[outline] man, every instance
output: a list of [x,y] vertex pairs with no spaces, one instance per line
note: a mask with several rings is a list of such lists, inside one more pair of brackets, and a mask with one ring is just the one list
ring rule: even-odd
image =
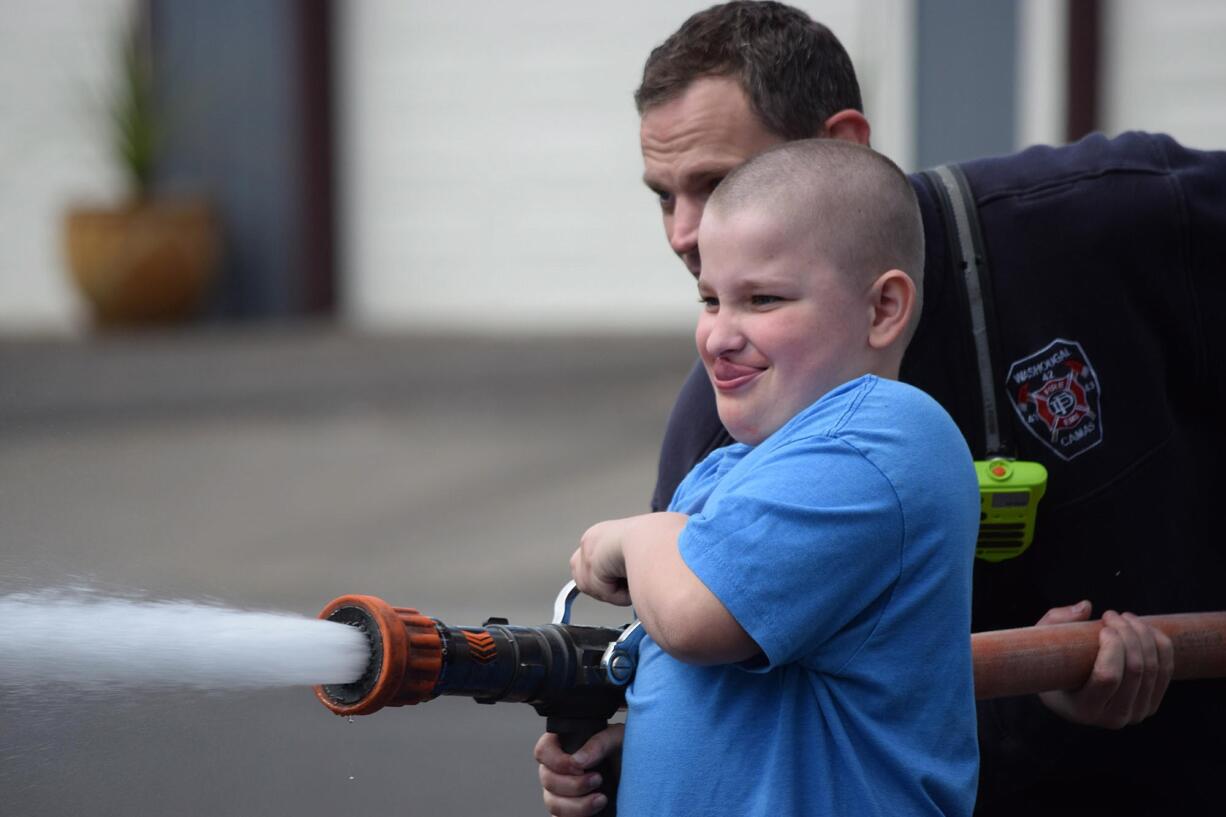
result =
[[[995,342],[990,370],[981,372],[955,251],[957,232],[939,207],[939,190],[928,178],[912,177],[924,218],[927,249],[923,318],[902,368],[902,379],[932,393],[953,416],[977,457],[990,452],[980,377],[989,383],[1009,456],[1043,462],[1051,476],[1031,548],[1011,560],[975,563],[974,630],[1088,619],[1098,609],[1105,624],[1093,675],[1083,689],[982,704],[979,711],[982,760],[979,814],[1159,814],[1209,812],[1212,773],[1226,766],[1226,743],[1216,739],[1226,725],[1226,690],[1220,682],[1180,682],[1167,691],[1172,659],[1169,641],[1122,609],[1153,613],[1226,608],[1226,549],[1210,527],[1216,462],[1226,453],[1226,437],[1217,425],[1226,397],[1223,335],[1209,332],[1207,310],[1226,294],[1226,154],[1187,151],[1168,139],[1134,134],[1110,141],[1095,137],[1061,150],[1043,148],[963,166],[982,226],[992,292],[984,310]],[[650,56],[638,94],[646,182],[659,198],[669,244],[695,276],[702,269],[695,236],[707,197],[722,177],[752,156],[781,141],[817,136],[869,143],[851,63],[833,35],[798,11],[773,3],[735,2],[697,14]],[[669,422],[653,508],[666,506],[677,483],[695,462],[729,440],[716,418],[709,384],[700,367],[692,372]],[[559,815],[592,813],[584,769],[617,746],[620,734],[611,729],[572,760],[544,737],[536,749],[549,808]]]

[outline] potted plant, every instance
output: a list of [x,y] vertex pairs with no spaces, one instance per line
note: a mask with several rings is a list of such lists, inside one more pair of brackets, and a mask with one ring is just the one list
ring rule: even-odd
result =
[[73,279],[91,307],[97,325],[104,327],[175,323],[194,315],[215,273],[220,246],[219,232],[213,208],[204,199],[157,196],[152,188],[157,152],[161,138],[153,81],[153,65],[146,14],[136,14],[125,35],[122,50],[122,76],[110,110],[114,148],[130,183],[128,199],[116,206],[78,206],[68,209],[65,222],[66,254]]

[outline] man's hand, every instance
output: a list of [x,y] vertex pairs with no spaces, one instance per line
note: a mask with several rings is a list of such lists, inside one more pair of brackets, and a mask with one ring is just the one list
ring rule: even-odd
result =
[[601,811],[608,804],[605,795],[594,792],[602,783],[599,773],[586,771],[595,767],[607,758],[620,752],[624,737],[624,725],[614,724],[590,738],[573,756],[562,751],[556,735],[545,733],[537,742],[533,755],[538,762],[544,802],[550,814],[556,817],[588,817]]
[[[1141,722],[1157,711],[1171,679],[1174,665],[1173,648],[1170,638],[1132,614],[1107,611],[1101,616],[1104,626],[1099,635],[1099,648],[1091,676],[1079,690],[1044,692],[1039,697],[1051,711],[1071,722],[1114,729]],[[1037,622],[1038,626],[1088,620],[1091,613],[1091,602],[1083,601],[1075,605],[1051,609]]]

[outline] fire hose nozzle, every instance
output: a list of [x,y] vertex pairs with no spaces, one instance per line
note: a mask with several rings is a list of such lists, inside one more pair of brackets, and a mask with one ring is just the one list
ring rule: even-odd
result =
[[576,591],[563,589],[565,597],[559,621],[541,626],[512,626],[505,619],[491,618],[478,627],[454,627],[409,608],[395,607],[375,597],[362,595],[341,596],[327,605],[318,617],[359,628],[370,644],[370,661],[361,677],[349,683],[317,685],[316,695],[328,709],[339,715],[366,715],[388,706],[412,705],[443,695],[471,697],[480,703],[527,702],[547,717],[574,719],[608,718],[625,703],[623,686],[611,680],[601,659],[615,645],[626,651],[633,645],[618,639],[629,630],[569,624],[569,603]]
[[338,715],[368,715],[386,706],[412,705],[432,698],[443,667],[442,639],[434,620],[419,613],[416,609],[395,607],[376,597],[363,595],[347,595],[335,599],[320,612],[319,618],[358,627],[366,636],[371,646],[370,660],[363,675],[352,683],[315,686],[316,695],[325,706]]
[[[537,626],[513,626],[505,619],[491,618],[478,627],[454,627],[420,613],[415,609],[394,607],[375,597],[360,595],[341,596],[327,605],[318,617],[360,628],[370,643],[370,659],[363,675],[351,683],[317,685],[316,696],[329,709],[339,715],[366,715],[385,707],[415,704],[443,695],[470,697],[479,703],[522,702],[531,704],[546,720],[546,730],[556,734],[564,751],[573,752],[606,726],[609,717],[625,704],[625,685],[633,671],[633,653],[642,634],[641,627],[611,628],[570,624],[570,606],[578,592],[571,582],[559,594],[553,623]],[[601,791],[607,798],[606,814],[616,814],[617,765],[607,760],[597,767],[602,777]]]

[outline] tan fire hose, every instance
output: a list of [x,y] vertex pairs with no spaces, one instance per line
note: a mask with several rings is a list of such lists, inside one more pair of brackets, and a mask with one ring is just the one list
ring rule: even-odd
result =
[[[1080,687],[1089,679],[1099,647],[1099,632],[1104,626],[1100,620],[975,633],[972,637],[975,693],[979,700]],[[1173,680],[1226,677],[1226,612],[1197,613],[1145,616],[1141,619],[1166,634],[1172,641],[1174,649]]]

